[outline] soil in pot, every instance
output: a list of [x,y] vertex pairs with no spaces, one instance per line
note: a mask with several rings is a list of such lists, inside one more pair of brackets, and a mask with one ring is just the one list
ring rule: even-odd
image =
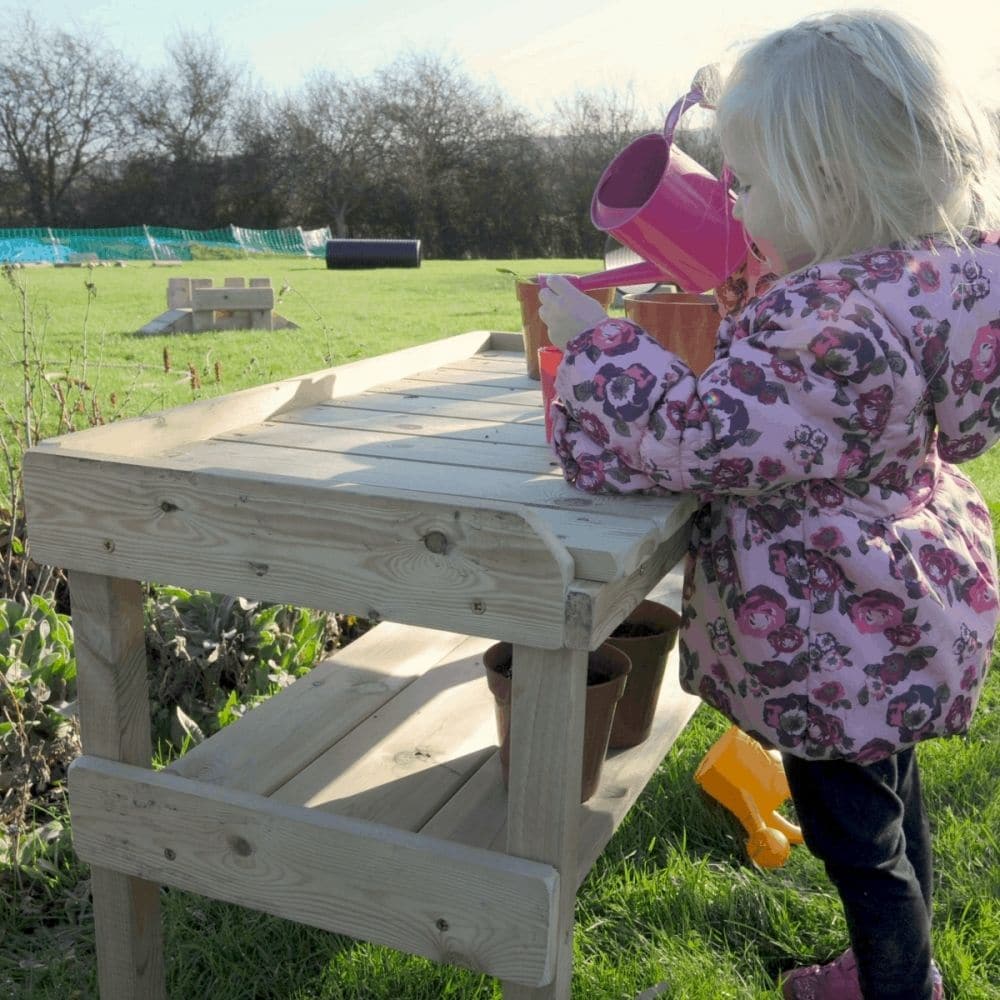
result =
[[[589,654],[585,714],[581,790],[581,803],[593,795],[599,784],[602,765],[607,749],[616,704],[622,695],[630,668],[628,655],[606,643]],[[484,664],[490,689],[494,696],[496,721],[503,781],[506,787],[509,779],[512,653],[511,643],[500,642],[493,645],[484,653]]]
[[657,602],[647,600],[640,603],[609,637],[608,643],[620,649],[627,654],[632,664],[624,693],[617,704],[609,744],[610,749],[631,748],[647,739],[651,731],[657,703],[669,653],[676,641],[681,617],[670,608]]

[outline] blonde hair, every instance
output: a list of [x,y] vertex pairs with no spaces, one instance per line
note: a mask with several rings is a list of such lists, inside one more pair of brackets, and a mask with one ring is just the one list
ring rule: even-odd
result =
[[932,40],[924,32],[895,15],[875,10],[846,12],[810,18],[763,38],[740,56],[726,82],[718,103],[717,126],[723,135],[748,141],[786,199],[786,216],[814,251],[813,262],[934,234],[956,244],[965,244],[963,228],[990,229],[1000,224],[1000,166],[997,134],[987,116],[960,92]]

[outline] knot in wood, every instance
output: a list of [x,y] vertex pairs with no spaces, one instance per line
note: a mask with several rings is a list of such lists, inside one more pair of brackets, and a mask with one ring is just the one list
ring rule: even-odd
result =
[[424,536],[423,540],[427,549],[433,553],[438,554],[445,554],[448,548],[448,541],[447,537],[444,533],[435,530],[430,532]]
[[443,918],[439,918],[436,922],[436,926],[438,930],[442,932],[446,932],[449,928],[449,923]]
[[228,845],[232,849],[234,853],[241,857],[249,857],[253,852],[253,848],[249,841],[243,837],[238,835],[233,835],[227,838]]

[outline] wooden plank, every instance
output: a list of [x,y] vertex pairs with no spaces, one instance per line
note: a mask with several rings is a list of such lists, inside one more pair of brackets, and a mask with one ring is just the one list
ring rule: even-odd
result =
[[[150,455],[193,441],[201,440],[240,426],[272,418],[288,410],[367,391],[387,378],[395,379],[418,370],[425,370],[474,353],[489,342],[489,332],[474,332],[364,360],[177,407],[162,413],[120,421],[46,440],[36,447],[75,454],[94,454],[128,456]],[[192,279],[192,283],[207,281],[211,279]]]
[[246,281],[244,277],[240,276],[233,276],[224,278],[224,287],[229,288],[242,288],[246,287]]
[[486,369],[468,369],[450,366],[436,368],[428,372],[417,373],[412,377],[414,381],[425,381],[437,384],[464,384],[486,386],[495,389],[505,389],[531,392],[541,400],[539,383],[531,380],[524,374]]
[[541,405],[541,393],[535,382],[536,388],[499,388],[471,383],[440,384],[423,380],[411,376],[397,381],[386,381],[379,385],[379,392],[422,396],[433,399],[457,399],[474,400],[486,404],[494,403],[520,406]]
[[490,349],[499,353],[514,353],[524,357],[524,338],[522,332],[491,331],[490,338]]
[[272,309],[274,305],[274,290],[269,288],[237,288],[224,287],[192,289],[192,307],[194,311],[208,310]]
[[158,335],[166,333],[185,332],[190,330],[191,310],[183,309],[168,309],[146,324],[137,332],[142,335]]
[[[573,555],[576,577],[598,580],[612,579],[631,571],[654,552],[657,545],[686,524],[688,512],[684,497],[618,497],[608,494],[584,494],[566,483],[553,467],[548,475],[534,475],[487,468],[481,462],[474,466],[443,465],[422,461],[418,452],[408,459],[376,458],[363,453],[335,454],[300,451],[288,448],[266,450],[260,445],[218,441],[176,452],[171,458],[182,467],[267,471],[266,476],[306,483],[320,481],[326,489],[350,488],[401,498],[416,496],[466,504],[501,501],[525,506],[547,522]],[[605,514],[636,523],[608,535],[597,533],[594,518]]]
[[[668,663],[650,736],[642,744],[628,750],[612,751],[604,761],[599,789],[591,799],[580,805],[577,853],[576,886],[580,885],[700,704],[700,699],[681,691],[678,679],[678,655],[675,648]],[[420,830],[427,835],[489,850],[504,851],[507,843],[507,795],[501,780],[499,753],[493,755]]]
[[567,597],[567,622],[566,643],[570,648],[595,649],[648,593],[653,586],[684,556],[689,547],[690,531],[688,519],[696,508],[695,499],[689,495],[681,498],[676,511],[678,518],[676,532],[659,545],[651,556],[640,564],[636,571],[605,585],[590,581],[578,581],[571,589]]
[[202,309],[192,308],[191,315],[192,332],[207,332],[215,329],[215,314],[213,310],[209,309]]
[[274,799],[416,832],[497,748],[494,703],[486,683],[482,654],[492,643],[490,639],[470,638],[449,655],[445,662],[426,672],[370,717],[272,794]]
[[346,402],[335,406],[321,404],[278,416],[278,422],[315,427],[339,428],[441,438],[452,438],[473,441],[535,446],[551,453],[544,439],[542,424],[513,423],[477,418],[398,413],[352,406]]
[[[73,572],[70,583],[82,745],[89,754],[149,767],[151,750],[146,659],[141,588],[132,581],[97,576],[84,572]],[[105,858],[105,864],[96,863],[91,873],[99,985],[104,998],[148,996],[152,1000],[166,998],[159,893],[158,885],[121,873],[117,865]]]
[[516,375],[522,375],[528,380],[524,358],[519,355],[494,353],[490,354],[482,353],[460,361],[451,362],[447,367],[473,371],[494,372],[504,371]]
[[557,460],[545,442],[542,428],[535,429],[535,440],[528,444],[504,443],[481,438],[471,441],[429,434],[415,435],[406,433],[357,430],[341,426],[332,434],[330,428],[280,422],[266,422],[219,435],[213,440],[284,449],[291,448],[328,453],[346,453],[405,461],[415,461],[422,464],[463,466],[478,473],[483,469],[513,471],[538,476],[553,476],[562,482],[562,474]]
[[77,854],[92,863],[115,864],[130,873],[336,932],[518,982],[538,985],[552,976],[554,903],[560,894],[560,879],[552,866],[465,847],[196,782],[165,772],[156,773],[84,756],[70,768]]
[[[543,651],[516,644],[513,650],[511,723],[511,752],[508,797],[507,851],[512,855],[549,864],[562,873],[576,872],[586,684],[587,652],[571,650]],[[551,981],[536,988],[505,981],[504,1000],[564,1000],[569,997],[572,974],[575,887],[573,878],[562,878],[557,902],[554,976]]]
[[[677,514],[678,498],[643,499],[581,494],[555,475],[541,477],[482,469],[466,469],[386,459],[373,461],[362,455],[342,456],[280,450],[216,442],[209,446],[211,453],[188,449],[175,452],[170,459],[134,460],[137,465],[150,466],[145,481],[158,490],[175,491],[174,481],[193,474],[190,469],[218,470],[220,476],[228,464],[238,479],[246,480],[242,493],[254,482],[254,493],[267,492],[273,484],[304,489],[343,490],[405,501],[415,497],[426,502],[495,504],[494,498],[516,504],[526,504],[569,550],[574,560],[576,577],[603,581],[631,572],[654,552],[663,534],[675,531],[685,520]],[[29,525],[37,521],[45,507],[35,504],[36,495],[49,507],[61,502],[31,483],[29,487]],[[88,470],[79,465],[61,472],[90,481],[96,476],[128,476],[123,469]],[[35,470],[43,458],[29,454],[24,464]],[[158,505],[179,503],[165,495],[149,500]],[[155,486],[155,467],[161,467],[160,485]]]
[[167,302],[168,310],[181,309],[189,309],[191,305],[191,278],[168,278]]
[[478,420],[490,423],[524,423],[544,428],[544,418],[540,398],[527,405],[493,404],[488,411],[474,401],[446,399],[433,399],[425,396],[407,395],[370,391],[340,400],[320,403],[331,408],[347,405],[353,408],[377,410],[401,414],[432,415]]
[[[544,648],[562,645],[565,594],[574,564],[566,549],[532,511],[482,500],[472,506],[447,498],[433,501],[328,488],[321,475],[310,489],[262,475],[259,454],[248,473],[232,476],[208,466],[201,472],[183,472],[136,463],[62,460],[37,449],[24,458],[31,482],[29,528],[34,558],[70,568],[86,567],[130,579],[166,579],[178,584],[395,621],[500,638],[517,635]],[[282,449],[259,449],[279,457]]]
[[491,755],[451,799],[440,808],[418,832],[445,840],[485,849],[505,852],[507,843],[507,793],[503,784],[500,758],[498,752]]
[[81,736],[88,753],[147,767],[152,757],[148,704],[147,665],[144,634],[142,590],[137,583],[127,579],[115,579],[75,570],[70,577],[70,583],[75,652],[78,666],[78,690]]
[[[238,498],[252,495],[265,503],[275,487],[299,493],[299,500],[307,504],[312,491],[362,494],[405,502],[466,503],[457,496],[462,485],[477,495],[474,503],[496,507],[495,494],[516,504],[531,501],[531,512],[571,554],[578,579],[609,580],[630,573],[654,552],[665,526],[670,529],[672,499],[661,500],[656,511],[645,509],[638,500],[583,495],[554,477],[525,479],[519,474],[484,472],[488,482],[470,473],[465,484],[453,483],[448,467],[437,466],[437,478],[422,469],[424,491],[402,489],[399,484],[407,482],[413,463],[352,459],[352,469],[329,470],[327,456],[317,455],[304,468],[307,479],[291,480],[274,475],[281,451],[258,449],[241,472],[232,477],[238,511],[246,501]],[[65,538],[69,547],[51,554],[65,566],[84,542],[42,522],[50,516],[78,521],[76,502],[65,493],[66,476],[71,476],[83,496],[93,489],[110,500],[113,509],[130,520],[115,522],[103,507],[89,505],[93,517],[86,527],[92,534],[89,553],[108,568],[121,565],[118,559],[105,559],[104,544],[132,531],[136,505],[150,507],[140,516],[159,520],[158,507],[168,513],[190,501],[179,499],[192,475],[199,481],[214,472],[191,472],[183,459],[133,459],[135,466],[100,462],[93,468],[39,448],[25,456],[29,532],[37,559],[52,529]],[[274,514],[263,522],[246,527],[244,517],[237,516],[233,524],[257,537]],[[178,540],[197,546],[204,545],[203,531],[226,533],[223,525],[201,528],[197,537]],[[213,457],[198,462],[194,467],[212,470],[216,463]],[[109,492],[113,480],[128,498]],[[277,526],[280,533],[288,534],[289,526]]]
[[387,381],[407,378],[411,374],[443,366],[454,360],[465,358],[480,351],[490,343],[490,334],[486,331],[475,331],[387,354],[350,363],[337,368],[338,377],[332,397],[341,398],[371,389]]
[[[199,470],[252,474],[261,479],[284,480],[299,483],[322,482],[327,489],[349,484],[364,487],[370,485],[396,486],[400,494],[445,493],[458,502],[494,500],[536,506],[561,507],[574,510],[610,513],[623,517],[647,518],[670,527],[669,535],[688,518],[689,508],[674,497],[615,496],[610,494],[589,494],[575,489],[550,467],[544,475],[493,470],[485,466],[444,465],[423,460],[418,447],[408,459],[376,458],[363,452],[323,452],[287,447],[275,448],[222,438],[177,449],[158,463],[164,468]],[[683,517],[674,517],[678,509],[686,511]]]
[[120,872],[113,859],[106,859],[104,864],[92,863],[89,867],[97,961],[99,997],[108,1000],[139,998],[146,1000],[167,1000],[160,901],[161,886],[156,882]]
[[454,633],[383,622],[320,663],[308,673],[237,721],[181,756],[169,769],[182,777],[267,796],[295,775],[466,639]]
[[256,329],[270,331],[273,329],[273,312],[269,309],[263,310],[250,310],[248,327],[251,329]]

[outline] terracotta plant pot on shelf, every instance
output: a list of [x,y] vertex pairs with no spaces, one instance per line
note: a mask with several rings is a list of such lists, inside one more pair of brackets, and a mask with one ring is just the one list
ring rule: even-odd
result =
[[624,692],[617,704],[608,749],[622,749],[635,746],[647,739],[650,734],[668,656],[676,641],[680,624],[680,616],[673,609],[654,601],[642,601],[606,641],[627,654],[632,665]]
[[[520,305],[525,346],[525,358],[528,377],[536,380],[540,378],[537,354],[539,347],[551,345],[546,325],[538,316],[540,284],[536,279],[516,279],[517,297]],[[586,294],[600,303],[605,310],[611,307],[616,289],[612,287],[587,291]]]
[[713,362],[717,330],[721,320],[714,296],[656,291],[624,296],[626,317],[640,326],[664,347],[679,355],[698,376]]
[[[581,803],[590,798],[597,789],[610,734],[616,704],[624,691],[630,668],[628,655],[606,643],[589,654],[581,790]],[[494,698],[501,767],[504,785],[509,782],[512,645],[502,641],[488,648],[483,656],[488,684]]]

